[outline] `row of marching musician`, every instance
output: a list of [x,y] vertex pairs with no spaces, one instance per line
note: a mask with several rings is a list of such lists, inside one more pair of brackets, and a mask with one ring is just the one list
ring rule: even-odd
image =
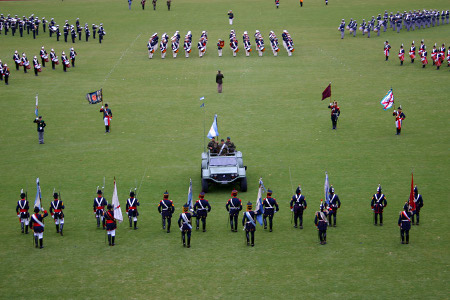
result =
[[[161,53],[161,58],[164,59],[169,48],[168,44],[171,40],[171,47],[173,58],[176,58],[180,47],[180,36],[179,31],[176,31],[170,39],[167,33],[162,34],[160,43],[158,33],[154,33],[149,40],[147,45],[149,58],[151,59],[159,46]],[[294,51],[294,44],[288,30],[283,30],[282,37],[283,41],[283,45],[290,57]],[[208,38],[206,31],[203,30],[197,46],[200,58],[206,54],[206,49]],[[265,50],[264,40],[259,30],[254,33],[256,48],[260,57]],[[183,46],[185,53],[185,57],[188,58],[192,50],[192,34],[189,30],[185,37]],[[270,30],[269,38],[272,51],[274,56],[278,56],[279,48],[278,39],[274,32]],[[238,42],[235,31],[231,29],[230,36],[230,47],[233,53],[235,57],[239,51]],[[247,56],[249,56],[252,50],[250,39],[247,31],[244,31],[243,38],[244,48]],[[219,39],[217,44],[218,50],[218,56],[221,57],[225,42],[221,39]]]
[[[450,67],[450,47],[446,49],[444,42],[441,47],[437,47],[437,43],[435,43],[431,52],[431,58],[433,66],[435,66],[438,71],[446,58],[447,62],[447,67]],[[423,39],[418,49],[418,54],[421,60],[423,69],[428,63],[428,54],[426,46]],[[409,50],[408,54],[411,60],[411,63],[414,63],[416,56],[416,49],[414,41],[413,41]],[[405,51],[404,46],[405,45],[401,44],[400,49],[398,55],[400,62],[402,66],[405,59]],[[389,56],[389,52],[391,47],[388,41],[386,41],[384,47],[385,60],[388,61]]]

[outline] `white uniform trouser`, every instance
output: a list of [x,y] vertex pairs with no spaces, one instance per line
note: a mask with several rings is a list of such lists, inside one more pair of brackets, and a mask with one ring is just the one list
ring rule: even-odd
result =
[[60,219],[56,219],[54,220],[56,225],[63,224],[64,224],[64,218]]
[[258,50],[258,53],[260,57],[264,54],[263,53],[261,50]]
[[218,52],[218,56],[221,57],[222,57],[222,49],[219,49]]
[[107,234],[113,237],[115,236],[115,230],[109,230],[111,231],[107,231]]
[[185,57],[188,58],[189,56],[189,52],[187,50],[185,53]]
[[288,56],[292,56],[292,52],[288,50],[287,49],[288,55]]
[[166,54],[167,53],[163,52],[161,54],[161,58],[164,59]]
[[20,221],[20,222],[25,224],[27,227],[29,224],[29,219],[25,218],[21,218]]
[[199,51],[199,57],[202,57],[203,55],[203,53],[200,49]]
[[153,56],[152,50],[151,52],[149,49],[149,58],[151,59]]
[[173,58],[176,58],[177,56],[177,52],[173,52]]
[[250,54],[251,53],[247,50],[245,50],[246,52],[246,56],[249,56]]
[[277,53],[277,51],[272,49],[274,56],[277,56],[278,51]]
[[233,23],[233,19],[229,19],[229,24],[232,25]]
[[34,236],[40,238],[38,239],[43,239],[43,232],[38,233],[34,232]]
[[233,51],[233,56],[236,57],[237,53],[236,51]]

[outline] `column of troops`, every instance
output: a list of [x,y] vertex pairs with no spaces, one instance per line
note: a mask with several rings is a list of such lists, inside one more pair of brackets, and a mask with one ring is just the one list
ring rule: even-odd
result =
[[[436,66],[437,70],[439,70],[441,65],[447,60],[447,67],[450,67],[450,46],[446,49],[444,42],[441,47],[438,47],[436,42],[431,51],[431,56],[432,64]],[[422,40],[417,53],[419,56],[422,64],[422,68],[425,68],[428,63],[428,55],[427,48],[423,40]],[[411,60],[411,63],[414,63],[416,56],[416,48],[414,40],[410,47],[408,54]],[[403,43],[400,47],[398,55],[400,62],[402,66],[405,59],[405,49]],[[384,48],[385,60],[388,61],[391,47],[388,41],[385,41]]]
[[[269,189],[265,198],[261,200],[262,209],[257,207],[253,211],[253,204],[248,202],[241,221],[245,232],[247,245],[254,246],[255,240],[256,222],[260,222],[265,230],[273,231],[274,217],[279,210],[278,201],[272,197],[273,191]],[[191,234],[193,227],[193,218],[196,218],[195,226],[198,231],[202,222],[202,232],[206,232],[206,221],[208,214],[211,210],[211,205],[202,192],[195,204],[185,204],[178,218],[177,224],[181,232],[183,246],[190,248]],[[29,212],[30,208],[26,194],[22,189],[16,208],[16,212],[20,222],[22,233],[28,234],[28,226],[32,229],[34,233],[36,248],[43,248],[44,218],[48,216],[48,212],[42,207],[34,207],[32,216]],[[319,242],[323,245],[327,243],[327,227],[337,227],[337,212],[341,206],[340,198],[335,192],[334,187],[330,185],[328,199],[320,202],[319,209],[315,214],[314,223],[318,231]],[[102,190],[98,188],[97,195],[93,202],[93,211],[97,227],[107,231],[109,245],[114,247],[117,223],[114,213],[115,207],[104,198]],[[423,199],[415,185],[414,190],[414,208],[409,200],[405,202],[403,209],[399,214],[398,223],[401,235],[401,243],[409,244],[409,232],[411,225],[419,225],[420,210],[423,206]],[[307,207],[306,197],[302,193],[301,187],[299,184],[289,203],[295,228],[303,229],[303,215]],[[162,229],[170,233],[173,215],[175,211],[175,206],[166,189],[163,195],[163,199],[159,201],[157,208],[158,212],[161,216],[161,223]],[[234,190],[224,206],[229,215],[229,224],[232,232],[236,233],[242,208],[242,200],[237,196],[238,192]],[[65,206],[61,199],[60,193],[53,192],[53,200],[50,204],[49,210],[54,221],[57,233],[63,236],[64,218],[64,212]],[[383,213],[387,205],[387,198],[382,192],[381,185],[378,185],[376,193],[372,197],[370,205],[374,215],[374,225],[383,226]],[[137,223],[139,214],[138,209],[139,203],[135,191],[131,190],[126,203],[126,209],[130,229],[138,230]]]
[[[33,14],[28,18],[24,16],[20,19],[17,14],[13,17],[9,14],[5,18],[3,14],[0,14],[0,34],[8,35],[10,31],[12,36],[15,36],[16,32],[19,32],[19,36],[22,37],[26,29],[27,34],[32,34],[34,39],[38,36],[41,23],[44,34],[45,33],[48,25],[49,37],[51,37],[54,33],[58,42],[61,35],[60,28],[55,22],[53,17],[49,22],[44,16],[41,20]],[[78,17],[74,25],[70,25],[67,19],[63,27],[64,39],[65,43],[68,41],[69,33],[73,44],[77,38],[81,41],[81,39],[83,30]],[[92,24],[92,28],[93,38],[96,39],[96,32],[98,35],[99,44],[101,43],[106,33],[101,22],[100,25]],[[91,31],[88,23],[85,23],[84,28],[85,41],[88,42],[91,35]]]
[[[162,34],[160,43],[158,33],[154,33],[150,38],[147,44],[149,58],[152,59],[155,52],[159,46],[161,53],[161,58],[164,59],[169,48],[171,49],[173,58],[176,58],[180,48],[181,37],[178,30],[170,39],[166,32]],[[283,45],[290,57],[295,49],[291,36],[287,30],[283,30],[282,37],[283,41]],[[207,53],[206,52],[208,37],[207,31],[203,31],[197,44],[200,59]],[[265,51],[265,47],[264,40],[259,30],[256,30],[254,35],[256,48],[259,56],[262,56]],[[230,43],[230,49],[235,57],[239,51],[239,43],[234,30],[231,30],[229,37]],[[188,58],[192,50],[192,34],[189,30],[185,37],[183,46],[185,53],[185,57]],[[278,39],[274,32],[270,30],[269,38],[272,51],[274,56],[277,56],[279,51],[279,46]],[[243,42],[246,56],[250,56],[252,48],[249,36],[247,31],[244,31],[243,38]],[[221,57],[226,43],[220,38],[217,43],[218,56]]]
[[390,13],[389,15],[386,9],[383,15],[379,14],[375,19],[374,15],[367,23],[364,18],[358,27],[356,19],[351,18],[349,23],[347,25],[344,18],[338,28],[341,33],[341,39],[343,39],[345,34],[345,29],[347,29],[351,35],[355,37],[358,30],[361,31],[363,36],[366,34],[369,39],[372,31],[377,32],[377,36],[380,36],[381,29],[383,26],[383,32],[386,32],[388,26],[398,33],[405,27],[407,31],[424,28],[423,29],[442,25],[449,24],[450,14],[449,10],[443,10],[441,11],[432,9],[434,10],[417,10],[400,13],[398,10],[396,14]]

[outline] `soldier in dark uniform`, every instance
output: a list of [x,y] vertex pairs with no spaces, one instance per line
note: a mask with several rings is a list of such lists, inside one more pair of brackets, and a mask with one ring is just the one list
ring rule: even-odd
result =
[[42,71],[41,70],[41,67],[37,58],[37,56],[34,56],[33,60],[33,64],[35,76],[38,76],[38,72]]
[[227,137],[226,146],[227,144],[228,153],[230,154],[234,153],[236,148],[234,143],[232,142],[231,141],[230,137]]
[[86,23],[84,28],[85,32],[85,37],[87,43],[90,35],[90,32],[88,24]]
[[307,207],[307,203],[305,199],[305,196],[301,194],[301,189],[300,185],[299,185],[296,190],[296,194],[292,196],[290,203],[291,212],[292,210],[294,213],[294,227],[297,228],[297,218],[299,222],[299,228],[303,230],[303,213],[304,211]]
[[184,206],[183,204],[183,211],[180,215],[178,221],[178,226],[180,227],[183,245],[183,247],[186,247],[186,235],[187,237],[187,248],[190,248],[190,244],[192,228],[192,222],[191,220],[193,215],[189,211],[189,207],[186,203]]
[[157,0],[152,0],[153,9],[156,10],[156,4]]
[[167,0],[167,3],[168,11],[170,11],[171,4],[171,0]]
[[411,228],[411,213],[409,210],[409,205],[407,201],[404,206],[404,210],[400,213],[398,221],[398,224],[400,228],[401,240],[401,244],[409,244],[409,232]]
[[21,225],[21,233],[23,233],[28,234],[29,219],[30,215],[28,211],[29,209],[29,203],[26,199],[26,194],[22,192],[20,195],[21,199],[17,202],[16,211],[17,215],[19,218]]
[[248,201],[246,212],[244,212],[242,220],[242,224],[244,227],[246,235],[247,242],[247,246],[249,246],[250,244],[250,237],[251,235],[251,246],[254,247],[254,235],[256,230],[256,226],[255,219],[256,215],[254,211],[252,211],[252,203]]
[[46,21],[45,17],[42,18],[43,32],[45,33],[46,32],[46,28],[47,20]]
[[46,124],[43,119],[42,121],[42,116],[39,116],[39,118],[37,118],[33,121],[37,124],[37,128],[38,134],[39,144],[44,144],[44,129],[46,126]]
[[55,24],[54,18],[51,18],[51,20],[49,24],[49,37],[52,37],[53,32],[52,28],[56,25]]
[[158,208],[158,212],[161,214],[162,218],[162,228],[166,230],[166,218],[167,220],[167,233],[170,233],[171,222],[172,214],[174,213],[175,209],[174,205],[172,200],[169,200],[169,193],[166,191],[164,194],[163,198],[164,199],[159,202]]
[[107,102],[103,108],[103,105],[99,111],[103,113],[103,117],[105,126],[105,133],[109,133],[110,131],[110,120],[112,117],[112,113],[108,106]]
[[19,70],[21,60],[17,50],[16,50],[13,56],[13,59],[15,63],[16,69],[17,70]]
[[46,51],[43,45],[40,51],[41,63],[44,68],[45,66],[45,62],[48,61],[48,56]]
[[75,29],[73,25],[71,25],[70,31],[71,35],[72,43],[75,43],[76,37],[76,33]]
[[4,80],[6,85],[9,85],[9,81],[10,71],[6,63],[5,65],[4,63],[3,68],[3,72]]
[[331,109],[331,113],[332,129],[336,129],[338,118],[340,115],[340,109],[337,103],[337,101],[332,102],[334,103],[329,103],[331,104],[327,107]]
[[67,38],[69,33],[69,28],[67,22],[63,29],[64,37],[64,41],[67,42]]
[[[419,225],[419,220],[420,210],[423,206],[423,200],[422,195],[418,193],[417,184],[414,188],[414,194],[415,210],[412,215],[412,224],[415,225]],[[415,222],[415,217],[417,218],[417,222]]]
[[80,25],[78,23],[77,27],[76,27],[79,40],[81,41],[81,39],[82,29]]
[[146,0],[141,0],[142,9],[145,10],[145,6]]
[[318,229],[318,233],[321,246],[322,245],[326,244],[327,242],[326,243],[327,233],[326,235],[328,224],[327,213],[325,209],[325,207],[322,199],[320,206],[320,211],[315,212],[315,218],[314,223]]
[[23,37],[24,21],[22,20],[18,20],[18,24],[19,28],[20,37]]
[[69,60],[65,54],[65,53],[63,50],[61,56],[61,60],[63,67],[63,71],[66,72],[67,72],[67,68],[71,67],[70,66],[70,64]]
[[60,33],[59,25],[56,25],[56,34],[55,32],[57,39],[58,42],[59,40],[60,35],[61,37],[61,31]]
[[272,232],[273,222],[274,213],[279,211],[279,207],[277,202],[276,199],[272,198],[272,190],[269,189],[267,192],[267,195],[262,204],[264,208],[263,220],[264,222],[264,229],[267,229],[267,216],[269,219],[269,226],[270,232]]
[[70,50],[69,56],[70,58],[72,67],[75,67],[75,59],[77,55],[77,53],[74,49],[73,46]]
[[35,17],[34,22],[35,34],[38,35],[39,35],[39,29],[40,21],[38,17]]
[[328,216],[329,220],[329,224],[331,227],[332,216],[334,217],[333,226],[334,227],[336,227],[336,222],[337,210],[340,208],[341,204],[339,197],[334,192],[334,187],[332,186],[330,186],[329,191],[329,211]]
[[52,216],[55,222],[56,228],[56,232],[63,236],[64,216],[63,210],[65,207],[62,201],[58,199],[59,197],[58,193],[55,192],[53,195],[54,199],[50,204],[50,213]]
[[384,194],[382,194],[382,189],[380,184],[377,189],[377,193],[373,195],[371,203],[371,207],[374,212],[374,225],[377,226],[378,215],[380,219],[380,226],[383,226],[383,208],[387,206],[387,202],[386,198]]
[[232,11],[233,10],[229,10],[228,14],[229,20],[229,24],[232,25],[233,23],[234,15]]
[[55,49],[51,49],[50,55],[50,59],[52,64],[52,69],[55,70],[55,66],[58,62],[58,58],[54,50]]
[[400,135],[401,133],[402,126],[402,122],[406,117],[404,113],[403,114],[402,109],[401,104],[397,109],[396,111],[394,108],[393,115],[395,117],[396,131],[397,132],[396,135]]
[[29,62],[25,53],[22,53],[22,56],[21,61],[24,69],[24,73],[27,73],[27,69],[30,68]]
[[224,156],[228,154],[228,151],[227,144],[225,144],[224,139],[221,139],[221,143],[218,146],[218,155]]
[[218,151],[218,145],[216,141],[215,142],[215,137],[212,137],[211,141],[208,144],[208,148],[211,154],[212,153],[217,153]]
[[45,209],[42,214],[39,214],[40,210],[38,206],[34,208],[34,213],[31,217],[30,222],[30,227],[34,232],[35,243],[35,247],[38,248],[38,239],[39,241],[39,246],[42,250],[43,246],[44,219],[44,218],[48,216],[48,213]]
[[211,207],[208,201],[209,200],[204,199],[205,192],[201,192],[199,195],[199,200],[197,200],[193,207],[194,213],[196,217],[196,227],[197,231],[199,228],[199,224],[201,218],[203,232],[207,231],[206,230],[206,223],[207,213],[211,211]]
[[139,215],[137,208],[137,206],[140,206],[139,200],[135,197],[135,193],[134,191],[130,191],[130,198],[127,199],[126,207],[126,211],[128,214],[130,228],[132,227],[132,223],[134,220],[134,230],[138,230],[137,223],[137,218]]
[[242,209],[242,205],[241,200],[237,196],[238,193],[237,190],[233,190],[231,194],[231,198],[227,201],[226,206],[227,211],[229,212],[229,216],[231,231],[233,232],[237,232],[238,221],[238,217],[239,213]]
[[97,228],[101,227],[100,226],[100,221],[102,222],[102,226],[104,230],[105,228],[104,209],[108,204],[106,199],[102,196],[103,192],[100,190],[97,191],[97,196],[94,200],[93,205],[93,209],[95,216],[97,220]]
[[224,76],[219,69],[218,72],[216,75],[216,81],[217,85],[218,93],[222,93],[223,85],[223,80]]
[[114,217],[113,205],[108,203],[107,208],[108,209],[104,214],[104,215],[106,222],[106,227],[108,238],[109,246],[114,246],[115,244],[115,230],[117,227],[116,223],[116,219]]
[[104,30],[103,25],[101,22],[100,25],[98,32],[99,39],[99,43],[101,43],[105,34],[106,34]]
[[98,28],[98,26],[94,24],[92,24],[93,39],[95,39],[97,30]]

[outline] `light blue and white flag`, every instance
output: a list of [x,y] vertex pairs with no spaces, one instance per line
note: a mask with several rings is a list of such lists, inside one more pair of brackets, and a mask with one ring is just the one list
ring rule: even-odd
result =
[[212,137],[216,137],[219,136],[217,122],[217,114],[215,114],[213,122],[210,130],[207,136],[210,139],[212,139]]
[[38,94],[36,94],[35,100],[36,98],[35,113],[36,117],[38,117]]
[[326,176],[325,175],[324,191],[324,195],[326,203],[329,204],[329,189],[330,185],[329,184],[329,180],[327,172],[325,172]]
[[261,177],[259,180],[259,186],[258,193],[255,210],[256,219],[261,226],[263,225],[263,214],[264,212],[262,202],[262,195],[265,190],[265,188]]
[[390,108],[394,105],[394,97],[392,89],[390,89],[384,97],[380,102],[380,103],[383,107],[384,110],[386,110]]
[[34,207],[39,207],[37,208],[41,209],[41,190],[39,180],[39,178],[37,178],[36,181],[37,186],[37,190],[35,200]]
[[193,211],[193,203],[192,199],[193,201],[192,188],[192,179],[190,179],[190,183],[188,191],[188,196],[187,205],[189,206],[189,210],[192,211]]

